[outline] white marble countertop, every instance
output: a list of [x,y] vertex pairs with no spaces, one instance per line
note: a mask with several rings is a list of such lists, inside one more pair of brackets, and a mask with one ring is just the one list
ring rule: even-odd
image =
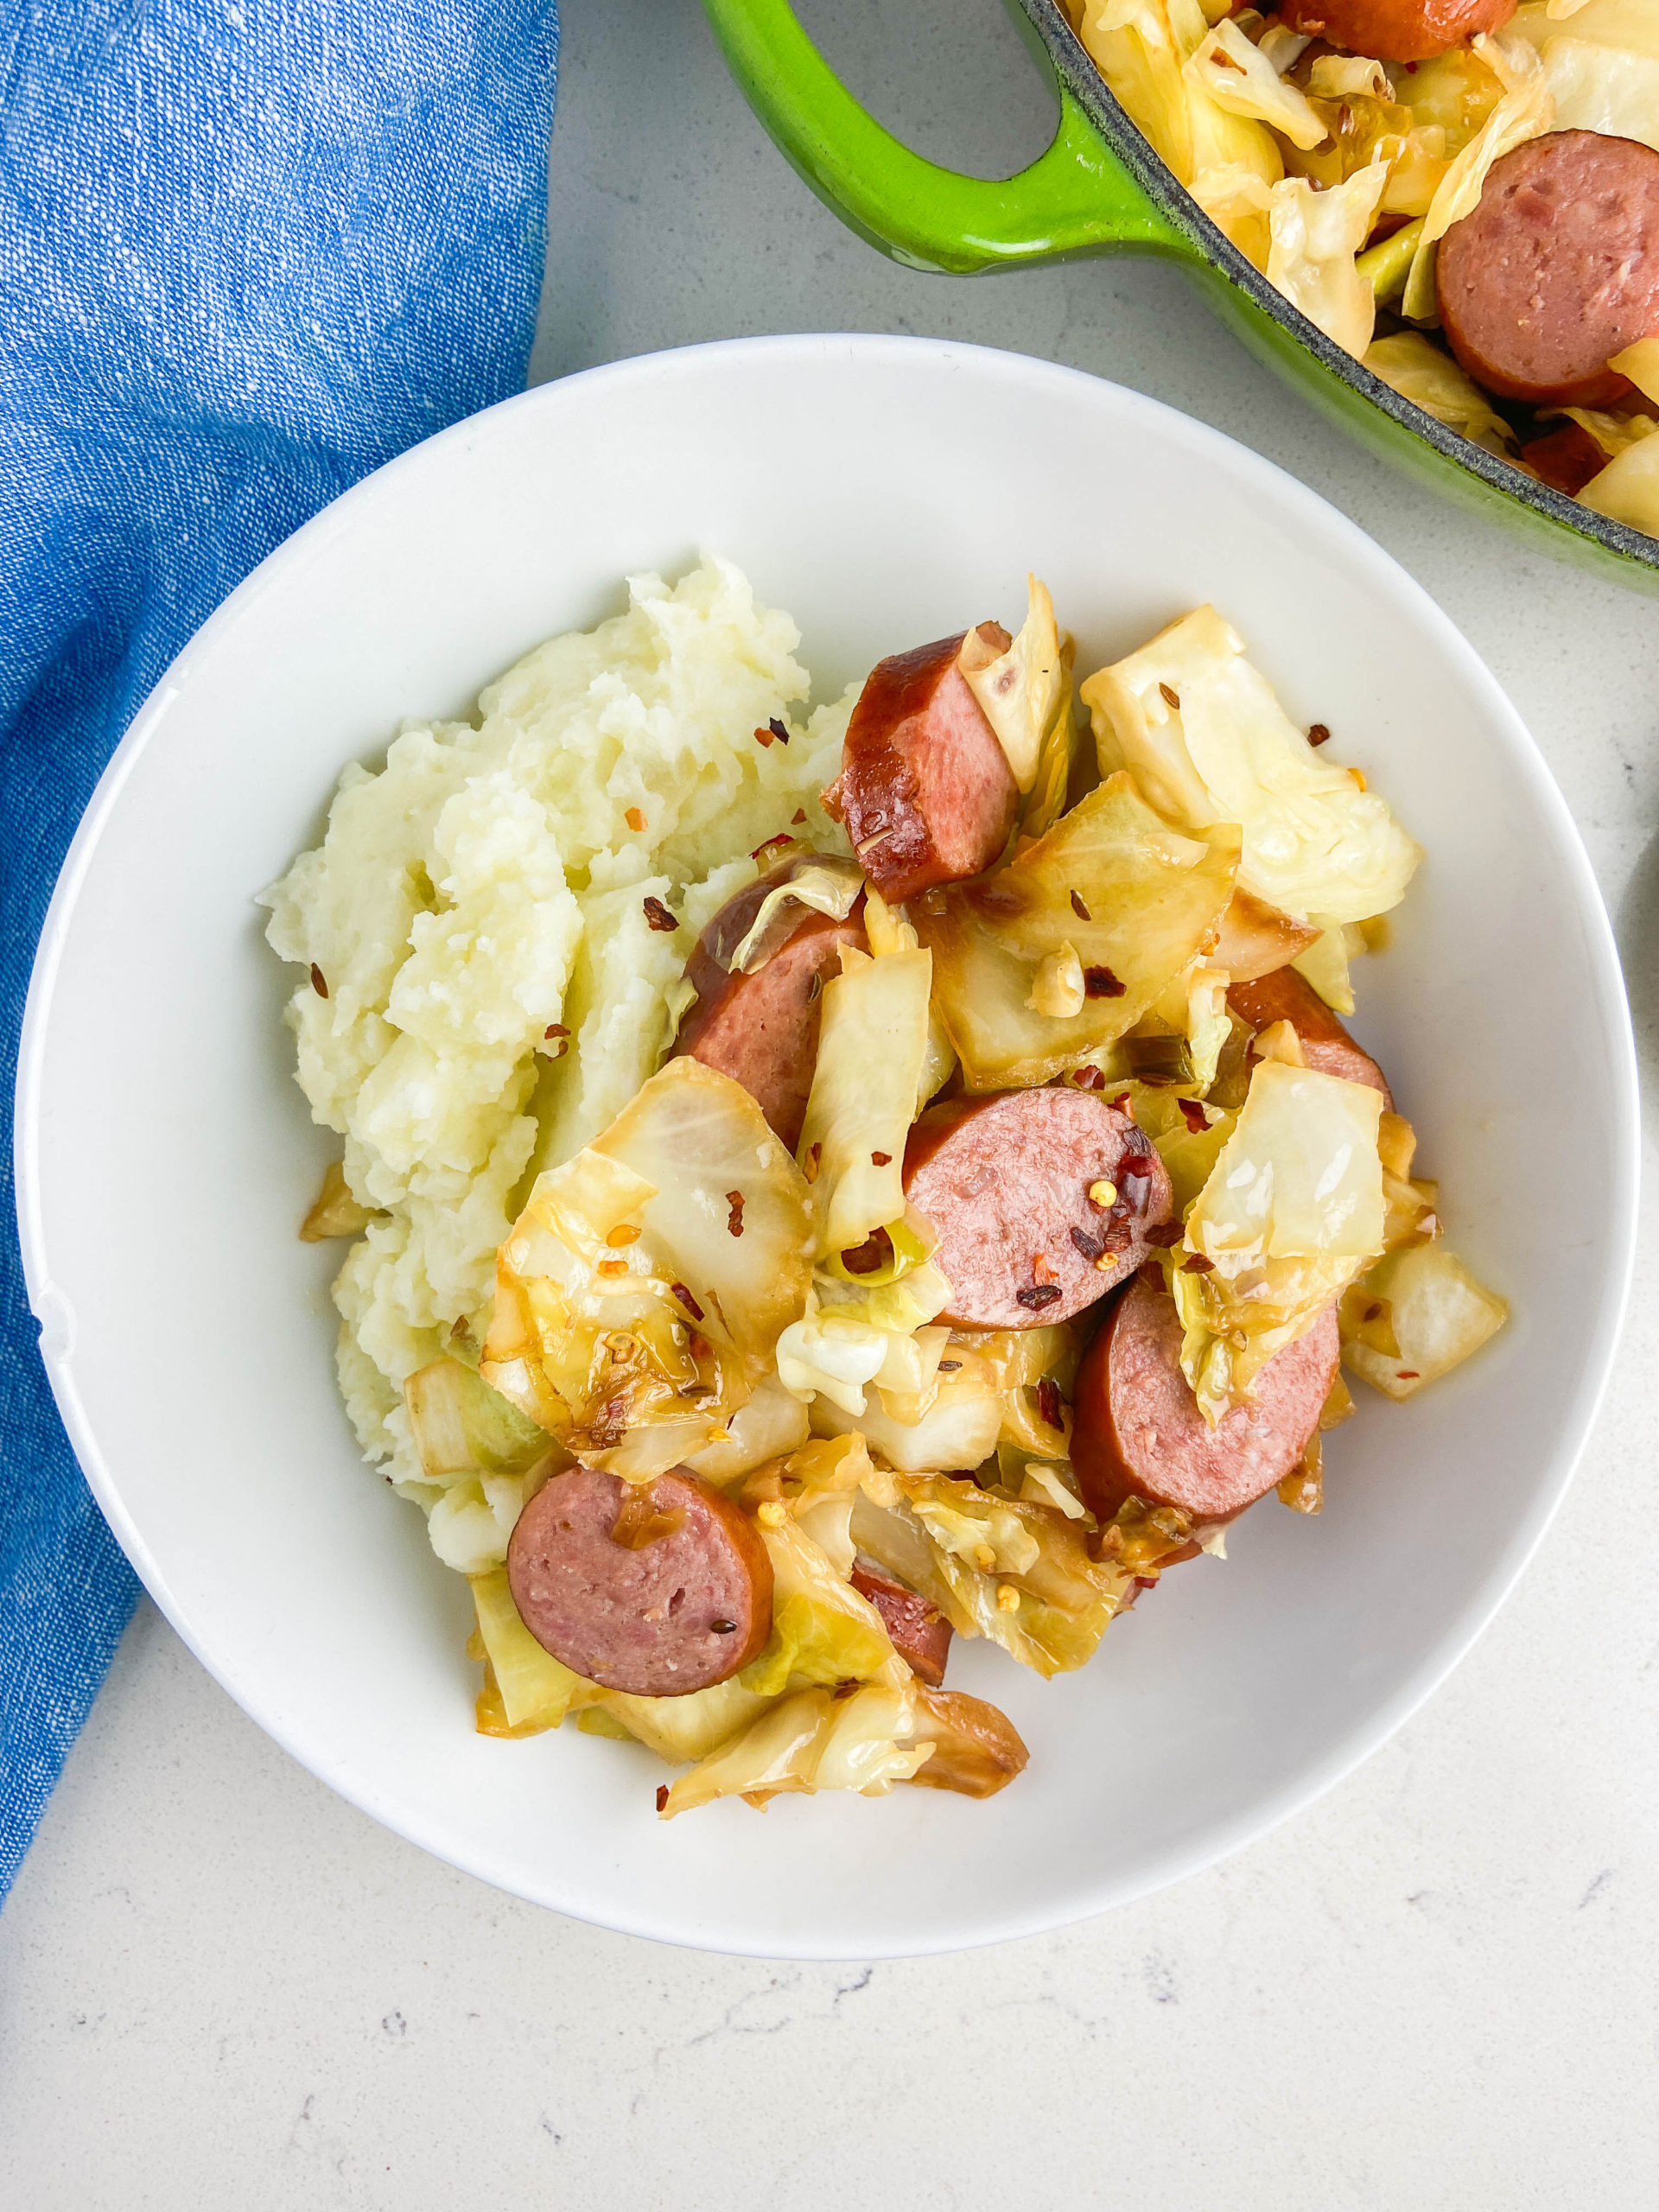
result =
[[[1652,2206],[1659,2164],[1659,1523],[1655,1504],[1659,1262],[1640,1267],[1623,1364],[1571,1497],[1542,1554],[1469,1662],[1382,1754],[1310,1812],[1233,1862],[1145,1904],[1057,1936],[950,1959],[864,1967],[779,1967],[680,1953],[587,1929],[493,1892],[371,1824],[276,1751],[142,1606],[0,1923],[0,2193],[19,2212],[150,2206],[270,2208],[660,2204],[687,2212],[861,2206],[879,2192],[918,2206],[1130,2204],[1151,2212],[1376,2212]],[[1648,1069],[1659,1026],[1659,607],[1527,555],[1362,454],[1246,356],[1173,273],[1150,264],[1095,263],[959,284],[893,268],[842,230],[781,164],[727,79],[693,0],[568,0],[538,379],[652,348],[740,333],[833,328],[918,331],[1029,351],[1126,382],[1210,420],[1294,471],[1387,545],[1472,639],[1534,730],[1582,828],[1621,940]],[[801,11],[857,89],[928,154],[1006,173],[1041,148],[1046,102],[995,0],[818,0]],[[1540,1043],[1541,1092],[1571,1109],[1572,1077]]]

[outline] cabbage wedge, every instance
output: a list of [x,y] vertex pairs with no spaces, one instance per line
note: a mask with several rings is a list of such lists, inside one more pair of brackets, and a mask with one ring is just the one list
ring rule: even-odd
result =
[[[1214,822],[1186,836],[1161,821],[1125,775],[1114,775],[1078,802],[1048,833],[991,875],[925,895],[916,907],[915,927],[934,956],[934,995],[970,1090],[1039,1084],[1081,1063],[1121,1038],[1196,960],[1230,905],[1238,864],[1239,833],[1230,823]],[[1040,1014],[1031,1003],[1041,963],[1064,943],[1075,948],[1084,977],[1085,1005],[1070,1019]]]
[[747,1090],[691,1058],[678,1058],[650,1080],[605,1133],[567,1163],[540,1176],[498,1257],[496,1304],[480,1369],[485,1382],[586,1463],[645,1481],[726,1436],[728,1424],[772,1369],[779,1334],[800,1313],[809,1287],[816,1224],[810,1190]]

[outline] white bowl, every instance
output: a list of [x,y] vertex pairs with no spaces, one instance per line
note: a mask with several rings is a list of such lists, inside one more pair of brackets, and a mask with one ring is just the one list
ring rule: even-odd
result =
[[[34,975],[18,1081],[19,1210],[29,1288],[57,1400],[94,1491],[152,1596],[219,1682],[296,1758],[378,1820],[491,1883],[616,1929],[766,1956],[872,1957],[957,1948],[1050,1928],[1164,1885],[1260,1835],[1373,1751],[1464,1653],[1522,1569],[1568,1483],[1613,1357],[1633,1246],[1637,1103],[1629,1020],[1605,915],[1574,828],[1525,729],[1477,658],[1415,585],[1345,519],[1258,457],[1142,397],[1027,359],[929,342],[838,336],[745,341],[631,361],[535,391],[438,436],[347,493],[267,561],[187,647],[133,726],[99,787],[57,888]],[[1452,1242],[1514,1305],[1512,1325],[1471,1364],[1404,1408],[1372,1399],[1331,1444],[1325,1514],[1309,1522],[1266,1503],[1231,1533],[1231,1560],[1185,1567],[1115,1628],[1088,1669],[1051,1684],[959,1639],[952,1681],[1003,1703],[1031,1745],[1028,1771],[988,1803],[903,1788],[884,1800],[785,1798],[761,1819],[736,1802],[659,1824],[648,1755],[569,1730],[516,1744],[474,1734],[466,1586],[430,1556],[418,1516],[360,1464],[334,1392],[328,1281],[341,1249],[302,1247],[294,1231],[332,1145],[308,1120],[278,1010],[292,979],[264,947],[252,895],[315,838],[340,767],[379,753],[402,715],[463,713],[481,684],[543,636],[614,610],[625,572],[685,564],[702,546],[726,552],[804,627],[804,658],[828,695],[880,656],[991,613],[1017,621],[1028,565],[1047,580],[1087,671],[1207,597],[1238,626],[1296,718],[1325,721],[1427,849],[1389,955],[1362,969],[1360,1033],[1382,1060],[1444,1189]]]

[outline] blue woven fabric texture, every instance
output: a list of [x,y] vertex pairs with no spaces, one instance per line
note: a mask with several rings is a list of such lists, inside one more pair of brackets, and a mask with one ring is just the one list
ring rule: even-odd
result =
[[0,1016],[7,1193],[0,1231],[0,1897],[9,1887],[133,1605],[137,1586],[74,1464],[41,1370],[12,1226],[10,1104],[24,995],[41,923],[70,836],[112,747],[180,645],[256,563],[333,496],[404,448],[523,385],[543,270],[546,151],[553,111],[558,24],[552,0],[0,0]]

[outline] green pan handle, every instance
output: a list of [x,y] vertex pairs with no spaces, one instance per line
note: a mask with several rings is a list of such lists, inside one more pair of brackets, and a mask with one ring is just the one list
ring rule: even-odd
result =
[[958,276],[1098,252],[1135,251],[1185,256],[1192,251],[1108,147],[1066,86],[1058,84],[1061,120],[1053,143],[1033,165],[1006,181],[979,180],[937,166],[904,147],[851,96],[809,40],[786,0],[702,0],[713,29],[738,84],[779,147],[810,188],[860,235],[903,264]]

